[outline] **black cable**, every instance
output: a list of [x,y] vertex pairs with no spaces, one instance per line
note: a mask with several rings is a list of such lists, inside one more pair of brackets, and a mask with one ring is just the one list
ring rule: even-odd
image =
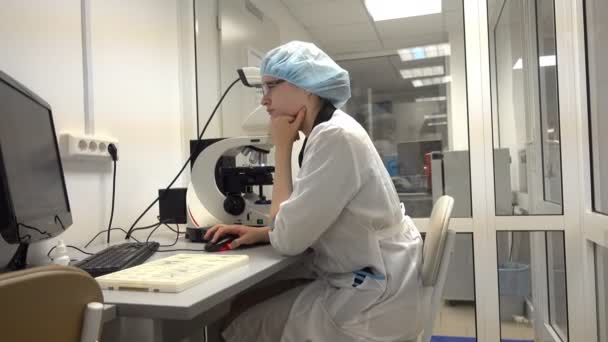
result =
[[116,160],[113,161],[114,166],[113,171],[113,179],[112,192],[111,211],[107,232],[107,243],[110,243],[110,235],[114,213],[115,201],[116,180],[116,176],[117,164]]
[[[106,230],[103,230],[99,232],[82,248],[87,248],[98,236],[106,232]],[[126,234],[128,232],[122,228],[111,228],[111,230],[120,230]],[[139,240],[133,237],[129,237],[132,239],[136,241],[136,242],[140,242]]]
[[[233,81],[223,94],[213,110],[203,129],[197,139],[198,140],[196,148],[193,150],[188,159],[175,177],[170,183],[167,187],[165,193],[169,190],[186,168],[191,161],[196,152],[200,146],[202,137],[220,105],[227,94],[235,84],[239,82],[241,78],[238,78],[234,81]],[[134,228],[141,219],[160,199],[160,194],[142,213],[135,221],[129,229],[125,239],[128,239],[131,235]]]
[[38,228],[21,223],[17,223],[18,226],[21,226],[27,229],[33,230],[37,232],[42,235],[47,235],[49,238],[53,236],[49,233],[45,231],[43,231]]
[[148,243],[150,238],[155,231],[160,227],[161,227],[162,223],[158,223],[156,227],[152,230],[146,239],[146,243]]
[[179,230],[179,224],[176,224],[177,230],[178,231],[173,230],[169,225],[165,224],[164,224],[166,227],[175,232],[176,232],[176,238],[174,242],[172,244],[168,245],[162,245],[158,247],[171,247],[176,245],[179,240],[179,235],[181,234]]
[[117,164],[118,156],[118,151],[116,146],[114,143],[110,143],[107,148],[107,150],[112,160],[114,165],[113,170],[113,178],[112,193],[111,212],[107,232],[107,242],[109,245],[110,241],[111,230],[113,220],[114,212],[115,201],[116,179]]
[[[77,247],[70,245],[66,245],[66,247],[72,248],[77,250],[82,253],[88,255],[94,255],[94,253],[91,253],[84,251]],[[54,259],[50,257],[50,254],[55,250],[57,246],[54,246],[48,251],[47,256],[50,260],[54,260]]]
[[174,232],[175,232],[179,235],[180,234],[185,234],[185,232],[180,232],[179,230],[179,226],[180,225],[176,224],[177,229],[174,229],[165,223],[162,224],[164,225],[169,229]]
[[[29,243],[29,242],[31,239],[31,235],[27,234],[24,235],[26,236],[22,236],[24,237],[18,235],[19,244],[20,243]],[[24,239],[26,239],[27,237],[27,240],[24,241]]]
[[59,222],[61,227],[64,232],[66,230],[65,226],[62,221],[58,215],[55,215],[54,220],[56,224],[58,220]]
[[145,230],[150,229],[155,227],[159,224],[165,224],[163,223],[168,222],[168,220],[164,220],[166,221],[160,221],[151,225],[147,226],[140,227],[133,229],[134,230],[130,233],[132,234],[136,231],[141,230]]
[[95,255],[95,253],[91,253],[84,251],[79,248],[75,246],[70,245],[66,245],[66,247],[72,248],[86,255]]
[[148,243],[150,238],[155,231],[163,225],[167,227],[171,231],[176,233],[176,238],[174,242],[172,244],[168,245],[162,245],[159,247],[170,247],[176,245],[179,239],[179,235],[182,234],[186,234],[179,231],[179,224],[176,224],[177,230],[171,227],[165,223],[159,222],[155,228],[151,231],[146,240],[146,243]]
[[54,259],[50,257],[50,255],[55,248],[56,250],[56,246],[54,246],[48,251],[47,256],[47,257],[52,260]]

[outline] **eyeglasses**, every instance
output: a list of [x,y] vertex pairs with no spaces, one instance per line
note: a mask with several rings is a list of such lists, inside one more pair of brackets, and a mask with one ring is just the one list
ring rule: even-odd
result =
[[278,80],[267,82],[263,82],[262,85],[262,91],[264,96],[266,96],[270,91],[272,89],[278,85],[286,81],[284,80],[278,79]]

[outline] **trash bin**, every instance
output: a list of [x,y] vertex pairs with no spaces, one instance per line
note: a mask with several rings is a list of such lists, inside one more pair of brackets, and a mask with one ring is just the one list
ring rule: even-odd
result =
[[525,316],[525,299],[530,296],[530,269],[529,265],[515,262],[507,262],[499,266],[499,289],[500,311],[500,316],[501,320],[512,320],[514,316]]

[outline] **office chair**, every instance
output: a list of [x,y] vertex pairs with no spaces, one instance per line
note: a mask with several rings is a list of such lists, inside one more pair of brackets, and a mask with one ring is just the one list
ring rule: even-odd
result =
[[54,265],[50,265],[2,274],[0,276],[0,332],[1,339],[5,341],[28,341],[95,342],[99,337],[100,330],[103,298],[101,290],[95,279],[82,270],[73,267]]
[[416,341],[421,342],[430,342],[435,319],[440,308],[444,287],[446,281],[448,268],[453,251],[456,232],[448,227],[454,203],[454,199],[449,196],[442,196],[436,202],[432,210],[426,235],[423,250],[423,258],[421,274],[423,287],[422,292],[423,301],[421,318],[422,324],[422,331],[419,335]]

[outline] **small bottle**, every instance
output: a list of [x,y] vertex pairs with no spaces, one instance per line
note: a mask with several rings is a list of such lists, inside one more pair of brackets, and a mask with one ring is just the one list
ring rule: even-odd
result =
[[55,249],[55,253],[53,253],[57,256],[53,259],[53,263],[55,264],[67,266],[70,262],[70,258],[67,252],[67,248],[63,241],[64,240],[59,240],[57,245]]

